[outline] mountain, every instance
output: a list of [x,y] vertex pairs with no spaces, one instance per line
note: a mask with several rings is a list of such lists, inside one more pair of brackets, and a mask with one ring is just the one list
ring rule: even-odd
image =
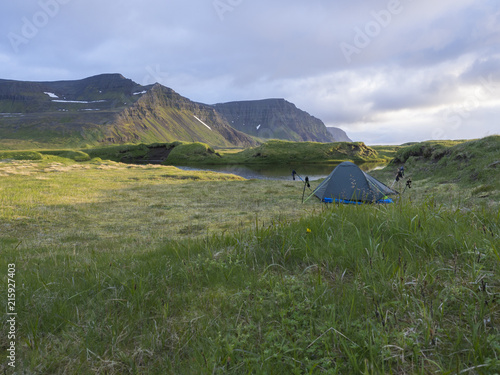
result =
[[159,84],[143,86],[119,74],[104,74],[80,80],[48,82],[28,82],[9,80],[0,80],[0,142],[2,148],[60,148],[92,146],[106,144],[171,142],[176,141],[203,142],[216,147],[250,147],[258,143],[255,137],[266,139],[272,138],[295,141],[333,142],[341,140],[330,134],[322,121],[299,109],[293,104],[283,99],[272,99],[224,103],[210,105],[194,102],[180,95],[173,90]]
[[0,80],[0,113],[40,113],[74,111],[72,112],[87,110],[90,104],[93,110],[107,110],[114,109],[124,106],[128,103],[133,103],[139,99],[139,93],[148,89],[152,86],[142,86],[118,74],[105,74],[76,81],[34,82],[29,82],[6,80]]
[[333,127],[327,127],[327,129],[332,136],[334,137],[335,141],[340,142],[354,142],[347,136],[346,132],[339,128]]
[[132,140],[139,135],[142,142],[155,142],[159,140],[169,142],[177,140],[188,141],[200,141],[216,146],[250,146],[258,144],[255,140],[247,135],[232,128],[225,119],[220,116],[212,106],[193,102],[172,90],[157,83],[133,105],[125,109],[117,115],[113,124],[110,128],[113,137],[107,141],[122,143]]
[[322,121],[299,109],[293,104],[283,99],[264,99],[266,100],[244,101],[240,101],[215,104],[214,107],[229,123],[234,128],[247,134],[267,139],[279,139],[297,141],[335,142],[334,138],[327,130]]
[[3,144],[16,144],[44,147],[81,147],[85,145],[124,143],[143,143],[166,142],[177,140],[188,141],[202,141],[214,146],[225,147],[235,146],[244,147],[258,144],[253,138],[232,128],[211,106],[193,102],[170,89],[158,84],[146,86],[142,86],[118,74],[105,74],[76,81],[40,82],[27,82],[0,80],[0,138]]

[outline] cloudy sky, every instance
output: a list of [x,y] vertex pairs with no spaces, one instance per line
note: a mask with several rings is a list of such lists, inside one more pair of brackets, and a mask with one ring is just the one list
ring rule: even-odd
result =
[[3,2],[0,6],[0,78],[37,81],[79,79],[103,73],[119,73],[141,84],[160,83],[193,100],[209,104],[229,101],[271,98],[284,98],[331,126],[341,127],[352,139],[370,144],[395,144],[432,139],[458,139],[483,137],[500,131],[500,0],[156,0],[24,0]]

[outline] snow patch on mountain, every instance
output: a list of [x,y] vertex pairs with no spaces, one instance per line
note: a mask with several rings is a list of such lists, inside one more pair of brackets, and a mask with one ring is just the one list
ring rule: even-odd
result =
[[202,124],[208,128],[210,130],[212,130],[211,127],[210,127],[205,123],[197,117],[196,116],[192,116]]

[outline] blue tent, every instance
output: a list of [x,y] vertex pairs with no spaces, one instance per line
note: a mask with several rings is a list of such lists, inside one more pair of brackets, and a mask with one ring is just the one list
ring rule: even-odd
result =
[[364,172],[352,162],[343,162],[335,168],[329,176],[314,190],[313,194],[324,202],[335,202],[352,204],[375,203],[392,203],[392,200],[386,196],[399,193]]

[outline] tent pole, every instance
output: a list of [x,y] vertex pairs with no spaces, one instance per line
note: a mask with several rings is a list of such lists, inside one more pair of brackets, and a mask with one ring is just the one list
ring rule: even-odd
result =
[[314,194],[314,190],[304,201],[303,199],[303,203],[307,202]]
[[302,203],[304,203],[304,199],[306,186],[310,189],[309,178],[306,176],[304,185],[302,199]]

